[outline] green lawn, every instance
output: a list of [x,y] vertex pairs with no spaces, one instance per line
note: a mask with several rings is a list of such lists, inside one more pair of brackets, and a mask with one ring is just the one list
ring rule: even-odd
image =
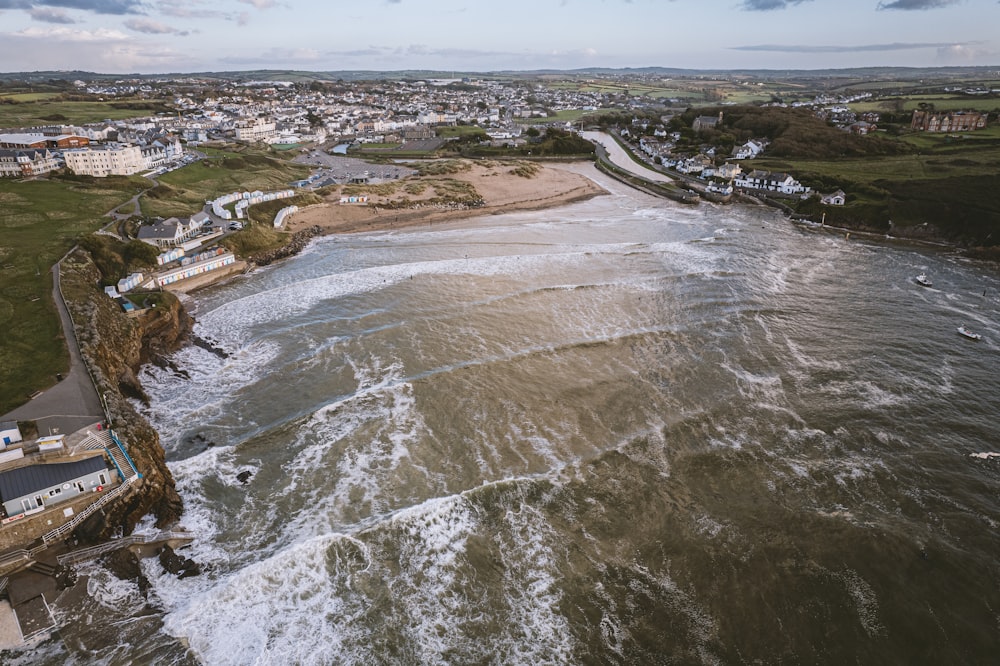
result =
[[988,112],[1000,110],[1000,100],[989,97],[978,97],[943,95],[907,95],[849,104],[852,110],[861,113],[872,111],[900,111],[908,113],[919,108],[920,103],[931,104],[936,111],[972,110]]
[[918,152],[912,154],[891,156],[871,156],[825,160],[788,159],[765,157],[745,163],[744,167],[788,171],[796,175],[813,174],[859,183],[869,183],[880,180],[899,181],[913,179],[926,179],[989,175],[1000,172],[1000,126],[991,126],[983,130],[962,133],[959,139],[952,135],[918,132],[903,135],[898,139],[916,147]]
[[90,181],[57,179],[22,182],[0,180],[0,324],[4,332],[0,339],[0,413],[4,413],[24,402],[32,392],[53,385],[56,373],[67,372],[69,359],[63,343],[62,333],[51,296],[51,266],[73,246],[77,238],[95,230],[108,221],[102,214],[119,206],[145,184],[142,179],[115,178],[102,181],[94,178]]
[[0,104],[0,127],[17,127],[42,125],[56,123],[75,123],[79,124],[138,117],[151,115],[154,111],[116,108],[107,102],[76,102],[39,100],[39,101],[16,104]]
[[0,94],[0,98],[4,100],[10,100],[19,103],[44,101],[60,97],[62,93],[50,92],[28,92],[26,93],[12,93]]
[[220,151],[211,151],[213,157],[165,174],[158,178],[160,185],[146,193],[140,200],[143,214],[147,216],[189,216],[202,209],[206,201],[234,191],[275,190],[288,188],[290,182],[304,178],[310,173],[309,167],[292,163],[260,152],[247,152],[242,154]]

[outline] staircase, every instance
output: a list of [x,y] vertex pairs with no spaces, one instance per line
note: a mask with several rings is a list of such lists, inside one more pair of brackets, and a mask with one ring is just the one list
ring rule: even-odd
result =
[[28,569],[36,573],[51,577],[55,577],[58,568],[44,562],[38,561],[36,560],[29,565]]
[[111,436],[110,430],[102,430],[95,432],[88,430],[86,438],[80,443],[79,448],[85,450],[93,450],[102,448],[106,449],[114,445]]
[[142,477],[132,460],[125,450],[124,446],[118,438],[112,431],[108,431],[108,436],[110,440],[110,444],[105,447],[105,450],[117,469],[120,478],[123,482],[135,477]]

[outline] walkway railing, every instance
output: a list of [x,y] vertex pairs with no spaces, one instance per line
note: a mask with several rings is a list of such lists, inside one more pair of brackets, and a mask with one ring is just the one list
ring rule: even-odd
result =
[[97,433],[87,430],[87,436],[77,447],[84,450],[93,450],[101,448],[106,448],[112,444],[110,429],[99,430]]
[[194,536],[190,532],[172,531],[165,531],[150,535],[132,535],[94,546],[66,553],[57,557],[59,565],[73,564],[95,558],[106,553],[133,545],[145,544],[174,539],[181,540],[193,540]]
[[111,439],[117,446],[131,470],[131,474],[126,470],[119,469],[119,471],[123,473],[123,477],[128,477],[137,476],[138,478],[142,478],[142,474],[138,472],[136,465],[126,451],[124,446],[113,430],[109,430]]
[[135,476],[130,476],[118,487],[105,493],[101,498],[76,515],[69,521],[63,525],[43,535],[42,540],[46,545],[64,538],[78,525],[87,518],[113,499],[127,491],[132,483],[139,477]]

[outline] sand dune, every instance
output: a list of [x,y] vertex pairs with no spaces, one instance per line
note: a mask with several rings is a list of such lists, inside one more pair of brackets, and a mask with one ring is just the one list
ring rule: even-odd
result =
[[[425,192],[412,194],[417,188],[410,187],[411,193],[405,193],[400,189],[389,195],[373,194],[380,188],[373,186],[368,205],[339,204],[339,193],[331,195],[329,202],[305,208],[293,215],[286,223],[286,230],[295,231],[317,224],[328,233],[339,233],[397,228],[513,211],[540,209],[564,205],[607,193],[604,189],[585,176],[556,164],[542,165],[535,163],[536,171],[530,178],[515,174],[520,162],[480,162],[464,161],[467,170],[440,176],[419,176],[408,179],[400,184],[426,182]],[[471,184],[484,202],[482,207],[457,209],[421,203],[434,195],[433,182],[451,179]],[[416,208],[389,209],[385,207],[386,202],[404,197]]]

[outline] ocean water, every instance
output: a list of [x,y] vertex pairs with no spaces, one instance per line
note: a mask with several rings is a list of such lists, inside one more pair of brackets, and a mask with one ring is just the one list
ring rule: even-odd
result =
[[[152,401],[145,413],[158,429],[187,510],[182,524],[199,535],[187,553],[206,569],[201,576],[177,581],[148,559],[149,594],[85,565],[93,603],[86,614],[58,608],[63,635],[13,663],[394,664],[832,664],[995,663],[1000,645],[1000,459],[974,455],[1000,450],[1000,284],[996,272],[944,251],[797,227],[769,209],[705,204],[689,208],[638,193],[593,174],[612,194],[556,210],[476,218],[460,224],[318,239],[300,256],[193,296],[196,332],[228,355],[187,346],[171,359],[187,376],[150,366],[141,377]],[[984,335],[977,343],[956,334],[962,322]],[[935,281],[929,290],[913,283],[919,272]]]

